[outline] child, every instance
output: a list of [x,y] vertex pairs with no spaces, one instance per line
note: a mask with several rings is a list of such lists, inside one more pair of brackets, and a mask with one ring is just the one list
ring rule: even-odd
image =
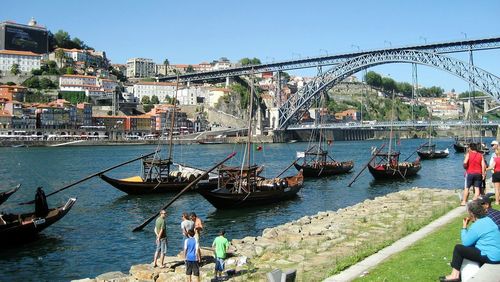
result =
[[226,231],[222,230],[221,230],[218,237],[216,237],[212,245],[212,248],[214,248],[215,258],[216,262],[215,267],[215,278],[221,277],[224,269],[224,260],[226,257],[227,251],[229,246],[229,242],[224,236]]
[[193,230],[188,230],[188,238],[184,242],[184,255],[186,263],[186,269],[187,281],[191,282],[191,275],[194,275],[196,277],[196,281],[200,282],[199,275],[199,264],[201,257],[199,245],[197,240],[193,237],[195,234]]

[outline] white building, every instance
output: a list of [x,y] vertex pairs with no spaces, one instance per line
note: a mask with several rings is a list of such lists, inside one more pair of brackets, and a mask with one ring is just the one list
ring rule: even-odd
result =
[[0,70],[4,73],[10,72],[11,69],[14,64],[18,64],[21,72],[27,73],[34,69],[40,69],[41,63],[42,55],[27,51],[0,50]]
[[151,77],[155,76],[156,66],[156,65],[151,59],[141,58],[133,58],[128,60],[127,61],[127,77],[130,78],[136,78]]
[[80,92],[85,92],[86,96],[91,97],[95,97],[107,99],[112,97],[113,92],[118,84],[117,82],[109,79],[105,79],[99,78],[95,76],[79,75],[64,75],[59,78],[59,87],[61,91]]
[[159,101],[161,102],[165,101],[166,97],[173,97],[175,93],[176,83],[158,82],[139,82],[133,86],[133,92],[135,97],[141,102],[144,96],[148,96],[150,99],[154,95],[158,97]]
[[211,107],[213,107],[219,102],[220,98],[224,96],[225,95],[230,93],[230,89],[224,88],[211,88],[213,89],[209,89],[208,94],[206,98],[205,103],[209,105]]

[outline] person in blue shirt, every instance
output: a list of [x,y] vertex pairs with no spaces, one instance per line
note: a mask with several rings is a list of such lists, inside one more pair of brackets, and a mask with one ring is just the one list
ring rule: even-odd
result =
[[199,263],[201,259],[201,255],[198,241],[194,237],[195,233],[194,230],[188,230],[188,238],[184,242],[184,253],[186,265],[186,269],[187,281],[191,282],[191,275],[195,276],[196,281],[200,282],[199,275]]
[[[469,217],[464,218],[461,233],[461,238],[462,244],[457,244],[454,249],[451,265],[452,267],[452,274],[440,277],[440,281],[453,282],[460,282],[460,271],[464,258],[477,262],[481,264],[488,263],[496,264],[500,263],[500,232],[498,227],[490,217],[486,216],[486,212],[480,200],[474,200],[467,205]],[[473,222],[469,228],[466,226],[471,222]]]

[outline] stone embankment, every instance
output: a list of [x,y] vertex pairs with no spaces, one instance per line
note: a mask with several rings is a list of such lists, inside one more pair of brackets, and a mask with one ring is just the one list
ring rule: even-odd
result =
[[[413,188],[362,202],[353,206],[335,211],[324,211],[272,228],[265,229],[260,236],[231,240],[232,257],[227,260],[226,270],[229,270],[230,277],[225,278],[231,281],[266,281],[266,273],[276,268],[297,270],[297,281],[319,281],[341,270],[429,223],[458,205],[458,198],[453,190]],[[86,279],[78,281],[185,281],[183,260],[179,257],[169,257],[166,269],[152,268],[149,264],[133,265],[128,274],[113,272],[103,274],[93,279]],[[211,251],[203,247],[201,274],[202,281],[212,281],[214,265]]]

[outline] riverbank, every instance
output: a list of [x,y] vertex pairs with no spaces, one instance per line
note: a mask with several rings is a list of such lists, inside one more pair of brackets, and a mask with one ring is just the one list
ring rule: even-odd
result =
[[[232,240],[230,250],[233,257],[228,259],[226,268],[232,275],[228,280],[235,281],[264,281],[267,273],[276,268],[297,270],[297,281],[319,281],[340,271],[385,247],[408,234],[413,232],[449,211],[458,205],[458,198],[453,190],[413,188],[362,202],[353,206],[335,211],[325,211],[271,228],[265,229],[260,236]],[[133,281],[137,280],[156,281],[181,281],[185,278],[182,257],[167,257],[167,269],[152,268],[149,264],[133,265],[128,273],[112,272],[103,274],[93,279],[86,279],[83,281],[108,281],[114,279],[120,279],[114,281]],[[203,260],[201,271],[203,281],[210,281],[213,276],[214,265],[211,252],[205,247],[202,252]]]

